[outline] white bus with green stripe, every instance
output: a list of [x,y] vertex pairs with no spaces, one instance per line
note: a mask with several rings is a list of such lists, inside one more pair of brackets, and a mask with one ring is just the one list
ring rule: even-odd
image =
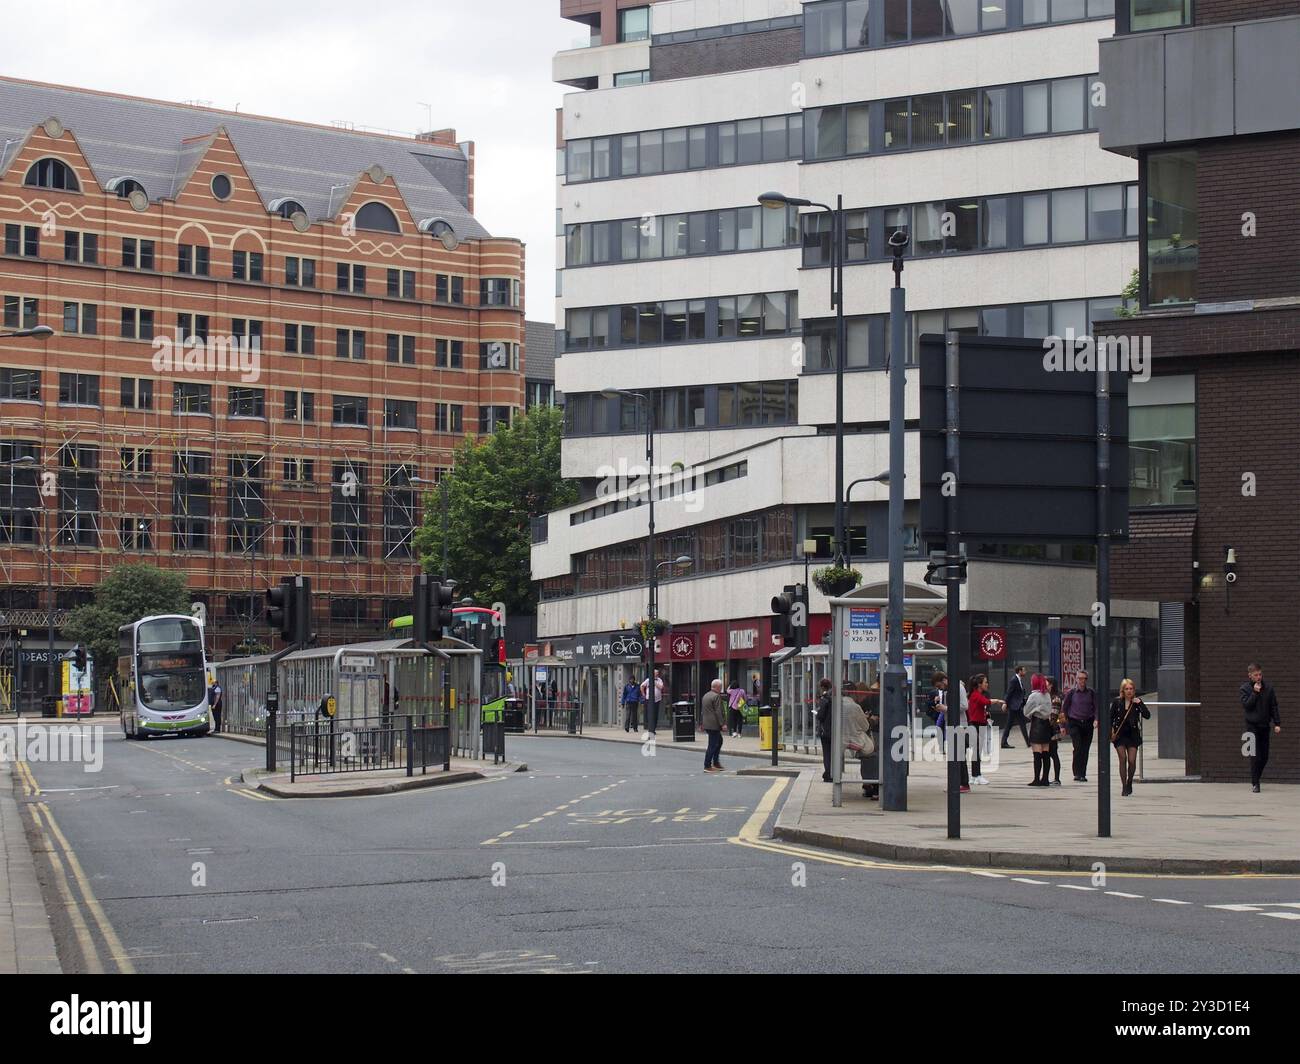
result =
[[141,739],[156,735],[204,735],[209,731],[208,678],[202,630],[192,617],[184,615],[163,615],[144,618],[119,629],[118,681],[120,693],[122,730],[128,739]]

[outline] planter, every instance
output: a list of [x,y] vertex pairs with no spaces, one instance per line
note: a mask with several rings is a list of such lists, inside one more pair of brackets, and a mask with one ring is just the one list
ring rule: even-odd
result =
[[856,570],[831,566],[815,571],[812,575],[813,582],[821,592],[829,597],[841,597],[854,589],[861,581],[861,575]]

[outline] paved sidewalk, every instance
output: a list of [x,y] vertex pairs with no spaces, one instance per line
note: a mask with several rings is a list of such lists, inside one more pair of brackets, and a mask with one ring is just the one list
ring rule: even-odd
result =
[[[626,732],[620,727],[596,725],[584,725],[583,734],[579,735],[553,729],[539,731],[540,736],[641,744],[644,732]],[[770,763],[771,752],[760,750],[757,726],[747,726],[740,739],[726,734],[723,739],[722,758],[732,757],[763,760]],[[697,731],[695,742],[674,742],[671,721],[665,725],[661,723],[656,736],[659,749],[667,748],[698,752],[702,763],[707,738],[703,732]],[[807,754],[793,749],[778,751],[779,765],[821,765],[820,752]],[[507,745],[534,733],[530,731],[522,734],[507,734]]]
[[249,770],[241,775],[241,781],[275,798],[317,798],[371,796],[501,777],[527,770],[527,764],[519,761],[507,761],[493,766],[492,762],[452,758],[450,771],[437,770],[408,777],[404,768],[322,775],[301,775],[291,782],[288,772],[267,773],[265,769]]
[[53,937],[36,874],[34,857],[26,838],[18,804],[13,796],[13,763],[6,761],[0,764],[0,975],[25,974],[57,974],[61,972]]
[[1072,783],[1069,743],[1062,744],[1063,785],[1046,788],[1026,787],[1033,774],[1031,752],[1022,747],[1004,751],[997,770],[985,769],[989,783],[961,796],[961,840],[948,840],[944,762],[913,762],[909,775],[907,812],[883,813],[878,802],[864,798],[856,764],[848,764],[841,809],[832,808],[831,789],[812,769],[801,772],[774,830],[778,838],[897,860],[987,865],[991,867],[1089,870],[1096,861],[1113,871],[1169,873],[1300,873],[1300,817],[1296,812],[1296,788],[1282,784],[1270,785],[1266,773],[1262,793],[1253,795],[1247,783],[1215,784],[1185,781],[1182,762],[1148,758],[1131,797],[1121,797],[1115,754],[1104,748],[1111,761],[1112,837],[1097,838],[1097,745],[1092,746],[1088,784]]

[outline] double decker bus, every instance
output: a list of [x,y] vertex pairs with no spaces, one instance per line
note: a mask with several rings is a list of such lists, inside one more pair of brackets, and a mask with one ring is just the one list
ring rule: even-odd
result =
[[123,734],[129,739],[142,739],[154,735],[205,735],[209,732],[208,682],[202,630],[194,618],[184,615],[162,615],[145,618],[119,628],[118,680]]

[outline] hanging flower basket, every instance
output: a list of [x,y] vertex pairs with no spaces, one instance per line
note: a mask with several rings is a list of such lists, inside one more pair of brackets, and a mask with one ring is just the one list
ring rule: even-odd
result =
[[828,566],[815,570],[812,574],[812,582],[822,593],[829,597],[840,597],[857,587],[861,580],[861,574],[855,569],[837,566]]
[[638,623],[638,630],[643,642],[647,642],[651,639],[652,631],[654,636],[661,636],[668,630],[670,626],[669,622],[660,618],[656,618],[652,621],[643,620]]

